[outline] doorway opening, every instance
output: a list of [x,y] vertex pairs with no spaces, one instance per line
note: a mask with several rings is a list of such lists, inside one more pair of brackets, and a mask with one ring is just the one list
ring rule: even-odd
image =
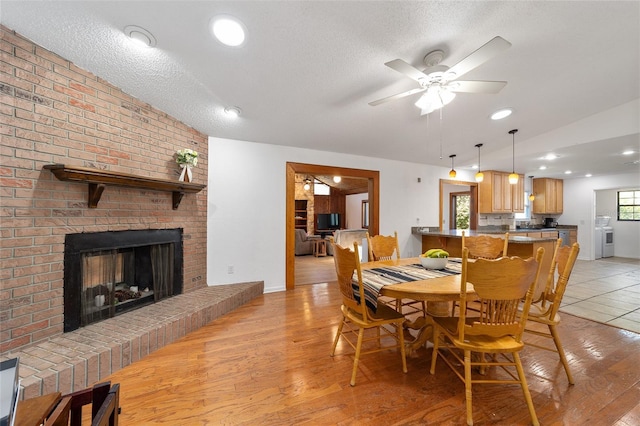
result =
[[[477,182],[461,181],[440,179],[439,197],[440,201],[439,206],[439,221],[440,230],[459,229],[477,230],[478,214],[477,210],[478,186]],[[462,205],[458,206],[453,200],[458,198],[459,194]],[[468,216],[468,227],[464,228],[465,222]],[[458,214],[462,216],[462,220],[458,222]],[[468,215],[465,209],[468,204]]]
[[285,250],[286,268],[286,289],[291,290],[295,288],[295,187],[296,174],[340,176],[344,177],[365,178],[368,182],[368,203],[369,223],[368,230],[373,235],[377,235],[379,231],[379,171],[345,168],[341,167],[287,162],[286,167],[286,246]]
[[451,229],[465,230],[470,229],[471,198],[471,193],[469,192],[450,193],[450,217],[449,222],[451,225]]

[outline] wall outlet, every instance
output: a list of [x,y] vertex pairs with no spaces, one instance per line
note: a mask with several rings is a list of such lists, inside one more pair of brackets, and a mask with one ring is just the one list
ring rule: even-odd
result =
[[227,273],[229,274],[233,274],[234,272],[234,267],[233,265],[229,265],[228,268]]

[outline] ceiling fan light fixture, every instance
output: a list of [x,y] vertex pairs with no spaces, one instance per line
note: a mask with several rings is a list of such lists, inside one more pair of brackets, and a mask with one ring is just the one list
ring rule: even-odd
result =
[[511,108],[504,108],[493,113],[490,117],[493,120],[499,120],[507,117],[511,115],[513,111]]
[[422,110],[421,115],[429,114],[435,110],[439,109],[448,104],[455,98],[456,94],[446,88],[439,86],[433,86],[428,89],[426,93],[422,95],[415,105]]
[[454,168],[454,159],[456,156],[457,155],[453,154],[449,156],[451,159],[452,168],[451,169],[449,172],[449,177],[453,179],[454,178],[456,177],[457,173],[455,169]]

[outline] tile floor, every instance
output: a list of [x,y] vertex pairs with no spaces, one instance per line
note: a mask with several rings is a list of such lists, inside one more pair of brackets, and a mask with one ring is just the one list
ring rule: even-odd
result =
[[640,334],[640,260],[614,257],[592,261],[577,261],[569,281],[561,306],[560,311],[577,316],[632,331]]

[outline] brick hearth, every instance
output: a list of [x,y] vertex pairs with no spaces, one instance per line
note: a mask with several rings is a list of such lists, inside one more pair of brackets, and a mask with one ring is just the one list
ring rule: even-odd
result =
[[26,348],[8,356],[20,356],[20,374],[24,389],[22,398],[30,398],[56,391],[66,393],[86,388],[114,372],[171,343],[262,294],[264,286],[262,281],[237,284],[207,287],[174,297],[79,329]]

